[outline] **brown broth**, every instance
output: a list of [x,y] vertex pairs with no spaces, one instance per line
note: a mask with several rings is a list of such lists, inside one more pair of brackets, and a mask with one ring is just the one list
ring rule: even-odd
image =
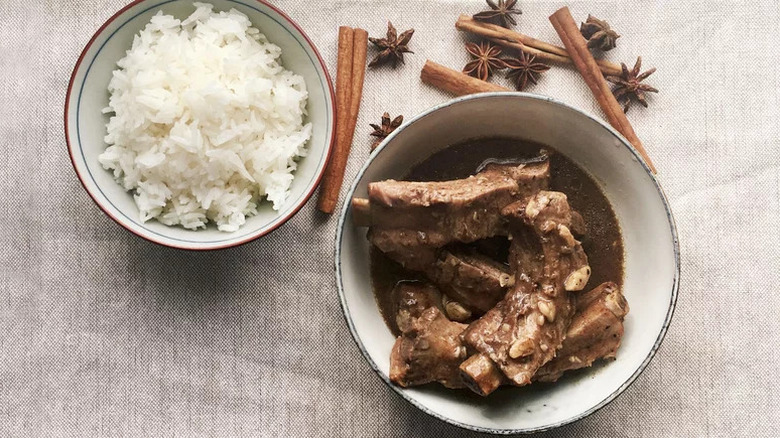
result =
[[[624,254],[623,241],[619,224],[614,211],[607,198],[593,178],[561,153],[551,153],[551,190],[560,191],[566,194],[573,209],[582,215],[588,227],[588,233],[581,241],[593,272],[586,288],[592,288],[606,281],[613,281],[622,287]],[[464,178],[475,173],[479,166],[487,160],[516,160],[536,157],[542,148],[552,152],[550,148],[536,143],[507,138],[473,140],[454,145],[439,152],[412,168],[403,179],[411,181],[441,181]],[[376,300],[384,319],[393,333],[398,334],[394,316],[397,309],[396,297],[391,292],[398,282],[420,280],[424,278],[418,273],[407,271],[372,246],[370,258],[372,285]],[[480,242],[478,250],[506,263],[508,244],[505,239],[491,239],[486,242]]]

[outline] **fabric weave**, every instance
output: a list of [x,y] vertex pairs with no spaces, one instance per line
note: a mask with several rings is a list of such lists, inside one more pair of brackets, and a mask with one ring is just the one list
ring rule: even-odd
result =
[[[313,201],[273,235],[238,248],[212,253],[190,253],[162,248],[130,235],[100,212],[79,184],[66,153],[62,112],[69,76],[81,50],[96,29],[126,2],[119,0],[1,0],[0,5],[0,307],[0,437],[371,436],[474,436],[423,414],[397,396],[373,374],[353,342],[342,317],[333,274],[333,242],[337,218],[318,214]],[[607,20],[622,37],[606,58],[631,65],[641,53],[645,67],[659,68],[647,81],[661,90],[650,99],[650,109],[633,106],[628,115],[655,163],[675,214],[681,241],[682,277],[676,313],[664,344],[648,368],[626,392],[596,414],[546,436],[779,436],[780,384],[777,378],[780,298],[780,108],[780,1],[569,1],[574,17],[582,21],[589,13]],[[458,14],[482,11],[484,3],[477,0],[313,1],[284,0],[277,3],[308,32],[335,75],[337,25],[361,26],[373,36],[383,36],[388,18],[400,30],[416,28],[404,66],[368,71],[362,108],[345,180],[350,181],[370,152],[370,128],[385,111],[409,117],[450,97],[419,82],[419,71],[427,58],[457,69],[466,64],[465,37],[453,28]],[[601,117],[597,104],[574,69],[555,66],[527,91],[549,95]],[[541,39],[560,43],[547,18],[562,2],[521,0],[518,30]]]

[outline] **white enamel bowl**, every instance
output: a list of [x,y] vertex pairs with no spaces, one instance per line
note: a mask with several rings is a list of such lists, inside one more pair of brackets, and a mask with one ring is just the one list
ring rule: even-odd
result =
[[143,223],[139,220],[139,212],[130,193],[125,191],[98,162],[98,156],[107,146],[104,142],[108,117],[100,111],[108,105],[108,83],[117,62],[130,47],[134,36],[148,23],[153,15],[160,11],[184,19],[194,11],[193,0],[137,0],[120,10],[101,27],[86,46],[74,69],[68,90],[65,111],[66,140],[73,165],[80,180],[91,197],[105,213],[129,231],[148,240],[166,246],[194,250],[210,250],[240,245],[271,232],[293,216],[310,198],[321,178],[331,150],[334,137],[335,116],[333,88],[326,67],[314,45],[297,25],[281,11],[261,0],[208,0],[218,12],[234,8],[247,15],[253,24],[257,28],[282,49],[282,62],[286,68],[304,77],[309,92],[308,121],[314,126],[308,156],[300,160],[288,199],[278,212],[274,210],[266,203],[262,203],[258,215],[248,218],[247,223],[234,233],[219,232],[214,226],[195,231],[166,226],[154,220]]
[[563,378],[556,384],[503,390],[484,399],[446,390],[437,385],[404,389],[388,383],[389,357],[394,338],[385,325],[372,294],[366,230],[354,227],[348,202],[342,210],[336,238],[336,267],[338,288],[347,323],[367,362],[391,388],[412,404],[429,414],[452,424],[477,431],[504,434],[525,433],[550,429],[581,419],[608,403],[629,386],[649,363],[663,338],[671,319],[678,289],[679,265],[678,242],[671,212],[659,183],[625,139],[604,123],[580,111],[548,98],[522,93],[490,93],[456,99],[422,113],[393,133],[373,154],[357,176],[348,193],[348,199],[354,196],[366,197],[368,183],[389,178],[400,178],[413,166],[445,147],[469,139],[491,136],[517,137],[548,145],[563,153],[589,172],[600,184],[616,211],[623,233],[625,248],[625,293],[631,309],[625,322],[625,337],[615,360]]

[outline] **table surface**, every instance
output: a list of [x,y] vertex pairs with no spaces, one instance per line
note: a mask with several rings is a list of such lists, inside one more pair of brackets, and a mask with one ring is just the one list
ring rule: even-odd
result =
[[[344,324],[333,275],[333,238],[337,219],[317,214],[313,201],[273,235],[235,249],[209,253],[190,253],[162,248],[130,235],[101,213],[80,186],[67,157],[61,111],[71,68],[91,35],[125,0],[4,0],[0,2],[0,287],[0,437],[91,436],[472,436],[467,432],[428,417],[395,395],[367,366]],[[590,13],[607,19],[623,35],[608,59],[630,61],[637,55],[659,70],[648,81],[662,91],[650,98],[650,108],[633,107],[628,115],[656,164],[677,220],[682,254],[682,279],[674,321],[654,361],[626,392],[597,413],[549,436],[777,436],[780,387],[777,377],[780,335],[780,173],[780,69],[780,4],[777,0],[740,3],[721,1],[593,1],[568,3],[577,18]],[[418,73],[427,58],[458,68],[465,63],[464,37],[453,29],[457,15],[482,10],[482,1],[289,1],[278,2],[310,35],[335,74],[337,25],[355,25],[381,36],[388,17],[401,29],[417,29],[404,68],[369,71],[354,146],[346,177],[349,181],[369,154],[369,125],[386,112],[411,116],[449,97],[420,83]],[[596,103],[573,68],[554,68],[530,91],[546,94],[601,117]],[[546,17],[563,3],[521,0],[520,28],[524,33],[559,42]]]

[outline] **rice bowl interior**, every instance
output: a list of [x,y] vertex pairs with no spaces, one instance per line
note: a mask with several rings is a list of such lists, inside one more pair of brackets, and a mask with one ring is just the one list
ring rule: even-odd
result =
[[312,125],[305,122],[308,93],[303,77],[285,69],[280,62],[281,49],[272,43],[238,10],[214,12],[212,4],[195,3],[196,11],[183,21],[159,11],[134,39],[132,47],[118,64],[109,84],[111,98],[105,112],[111,114],[105,139],[109,146],[99,157],[100,164],[111,171],[125,190],[132,191],[143,222],[153,219],[167,225],[180,225],[188,229],[202,228],[212,221],[220,231],[234,232],[257,212],[258,204],[267,201],[278,211],[289,195],[298,159],[307,154],[307,143],[312,135]]

